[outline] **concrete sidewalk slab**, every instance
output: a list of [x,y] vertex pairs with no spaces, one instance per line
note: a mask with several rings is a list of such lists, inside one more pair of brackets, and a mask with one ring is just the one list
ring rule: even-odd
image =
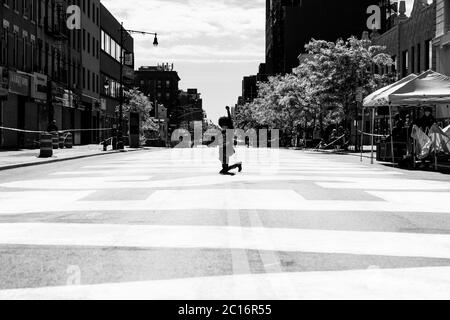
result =
[[[24,167],[34,166],[39,165],[85,158],[105,155],[123,152],[123,151],[112,150],[104,151],[102,146],[98,145],[88,145],[84,146],[75,146],[71,149],[58,149],[53,151],[53,157],[49,158],[39,158],[40,149],[31,150],[0,151],[0,171]],[[154,149],[156,148],[137,148],[139,149],[126,148],[125,151],[137,151]]]

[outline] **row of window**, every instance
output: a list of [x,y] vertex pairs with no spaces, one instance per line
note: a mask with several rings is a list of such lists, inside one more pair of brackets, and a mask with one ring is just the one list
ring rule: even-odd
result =
[[[34,21],[39,20],[42,16],[42,8],[45,8],[47,5],[47,10],[51,9],[53,13],[56,13],[56,8],[59,8],[61,16],[65,16],[65,13],[60,4],[58,0],[46,0],[48,1],[40,0],[2,0],[2,2],[6,7],[11,8],[16,12],[23,15],[26,19],[30,19],[30,21]],[[100,26],[100,7],[96,5],[94,0],[85,0],[81,1],[79,0],[75,0],[70,2],[82,8],[82,10],[92,22],[98,26]],[[38,19],[35,18],[39,15]]]
[[100,94],[100,76],[94,72],[84,67],[82,69],[82,84],[83,88],[93,92],[97,94]]
[[120,92],[120,83],[114,79],[111,78],[107,76],[103,75],[102,78],[103,78],[104,88],[104,94],[114,98],[119,98]]
[[[83,0],[82,2],[82,6],[81,6],[83,13],[87,14],[88,18],[92,19],[92,22],[98,26],[100,26],[100,9],[97,5],[96,7],[95,1],[87,0]],[[80,7],[80,0],[76,0],[76,4]]]
[[170,88],[171,86],[171,81],[169,80],[164,81],[160,80],[147,80],[141,79],[140,81],[140,85],[142,86],[146,86],[151,88],[155,86],[155,84],[157,89],[162,88],[163,84],[165,85],[165,88]]
[[9,28],[3,28],[1,33],[2,37],[0,43],[0,64],[10,66],[29,73],[36,72],[43,73],[52,77],[53,80],[65,82],[71,81],[72,85],[100,94],[100,77],[96,73],[81,67],[75,60],[69,62],[64,54],[56,47],[51,46],[39,39],[27,37],[20,37],[18,33],[14,32],[9,32]]
[[101,30],[101,49],[110,56],[114,59],[120,63],[121,61],[122,56],[124,56],[124,51],[121,47],[119,43],[114,40],[110,35],[103,30]]
[[82,30],[82,34],[83,50],[85,51],[89,54],[93,54],[91,55],[96,58],[99,59],[99,54],[100,50],[99,46],[99,41],[96,39],[94,35],[92,35],[84,29]]
[[35,11],[36,6],[35,4],[37,0],[2,0],[3,5],[4,5],[9,8],[11,8],[16,12],[22,15],[27,19],[31,19],[29,20],[34,21],[36,20],[36,9]]
[[18,32],[19,29],[14,26],[13,31],[10,30],[8,21],[4,20],[3,27],[1,30],[0,53],[0,64],[10,66],[26,72],[38,72],[47,74],[57,81],[64,81],[68,79],[66,74],[67,68],[65,63],[66,59],[65,55],[60,49],[45,42],[40,39],[36,39],[34,35],[30,35],[26,31]]
[[[433,45],[431,40],[423,42],[411,47],[409,50],[402,51],[402,64],[401,68],[402,76],[404,77],[412,73],[419,73],[429,69],[433,69]],[[424,59],[422,59],[422,54],[425,54]]]

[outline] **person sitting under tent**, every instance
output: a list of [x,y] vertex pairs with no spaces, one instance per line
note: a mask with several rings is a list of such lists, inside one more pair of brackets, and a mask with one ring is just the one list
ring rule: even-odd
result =
[[432,114],[432,108],[428,108],[430,107],[424,109],[424,116],[417,121],[417,125],[423,130],[427,135],[433,125],[436,124],[436,120]]
[[[417,126],[422,130],[425,135],[428,135],[430,131],[434,124],[436,124],[436,120],[432,114],[432,108],[428,107],[424,109],[424,114],[417,122]],[[431,154],[427,157],[423,157],[421,160],[421,164],[420,168],[424,170],[427,166],[427,160],[430,160]],[[429,167],[432,164],[428,164]]]

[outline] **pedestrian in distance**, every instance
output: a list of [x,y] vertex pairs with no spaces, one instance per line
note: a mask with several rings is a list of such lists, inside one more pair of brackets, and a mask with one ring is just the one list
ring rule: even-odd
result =
[[54,132],[58,132],[59,130],[57,126],[57,124],[56,120],[54,120],[48,125],[47,130],[47,132],[51,133]]
[[230,107],[226,107],[228,115],[227,117],[223,117],[219,119],[219,125],[222,130],[222,141],[219,147],[219,158],[222,164],[222,169],[220,172],[221,175],[228,175],[233,176],[236,174],[229,172],[236,169],[240,172],[242,172],[242,163],[240,162],[230,166],[230,158],[235,154],[234,143],[234,134],[232,139],[230,139],[228,134],[229,130],[234,130],[234,126],[233,121],[231,115]]

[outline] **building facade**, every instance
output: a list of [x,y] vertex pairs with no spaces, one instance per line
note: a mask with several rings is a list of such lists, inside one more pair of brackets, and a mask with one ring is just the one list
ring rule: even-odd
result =
[[[81,52],[82,70],[81,68],[82,88],[81,111],[82,109],[81,126],[82,129],[100,129],[105,110],[101,110],[100,97],[100,4],[100,0],[81,0],[82,25],[81,34],[81,39],[82,45]],[[82,144],[93,143],[98,143],[100,139],[98,131],[93,130],[81,132],[80,138]]]
[[436,70],[439,72],[450,76],[450,1],[446,0],[435,0],[436,4],[436,33],[435,38],[433,41],[436,51]]
[[[74,144],[86,144],[100,141],[99,131],[82,131],[77,129],[99,129],[108,125],[106,121],[107,111],[101,103],[100,97],[103,86],[100,69],[101,32],[100,27],[100,0],[29,0],[25,1],[9,0],[2,0],[0,14],[0,124],[5,127],[31,131],[45,131],[50,121],[55,120],[60,130],[74,129]],[[40,134],[0,130],[0,148],[35,147]],[[68,5],[79,5],[81,12],[81,29],[69,30],[66,25]],[[128,50],[130,50],[129,41],[126,41]]]
[[129,67],[125,65],[122,56],[126,53],[133,57],[134,55],[134,38],[124,30],[119,22],[103,4],[101,4],[101,42],[100,65],[100,71],[101,109],[104,115],[103,126],[107,128],[112,128],[118,125],[118,116],[117,109],[120,103],[121,69],[122,67],[122,79],[125,86],[134,86],[134,60]]
[[[175,72],[173,65],[166,64],[156,66],[142,67],[141,66],[135,74],[135,84],[137,88],[147,96],[148,96],[155,106],[162,104],[168,111],[169,118],[179,104],[178,96],[179,90],[179,81],[181,80],[176,70]],[[156,108],[153,109],[152,116],[156,118]]]
[[[36,35],[37,30],[36,23],[38,22],[37,9],[29,6],[30,2],[3,0],[1,5],[0,18],[2,22],[0,52],[0,61],[3,92],[0,98],[0,125],[6,127],[35,130],[39,128],[39,107],[34,101],[31,95],[32,75],[37,68]],[[0,134],[0,147],[7,147],[25,146],[27,139],[33,139],[22,133],[7,131],[2,131]]]
[[[395,62],[395,70],[399,79],[413,73],[417,74],[430,69],[436,70],[437,61],[436,48],[433,44],[433,40],[436,34],[436,3],[428,4],[426,0],[414,0],[413,7],[409,18],[406,15],[406,4],[404,0],[398,16],[391,28],[379,36],[373,38],[374,44],[384,46]],[[377,71],[383,72],[381,69]]]
[[370,5],[379,5],[379,0],[348,0],[344,1],[328,0],[266,0],[266,68],[268,74],[281,74],[290,73],[292,69],[298,66],[298,56],[305,51],[305,45],[313,39],[335,41],[339,38],[347,38],[353,35],[359,37],[367,28],[367,20],[369,16],[366,11]]

